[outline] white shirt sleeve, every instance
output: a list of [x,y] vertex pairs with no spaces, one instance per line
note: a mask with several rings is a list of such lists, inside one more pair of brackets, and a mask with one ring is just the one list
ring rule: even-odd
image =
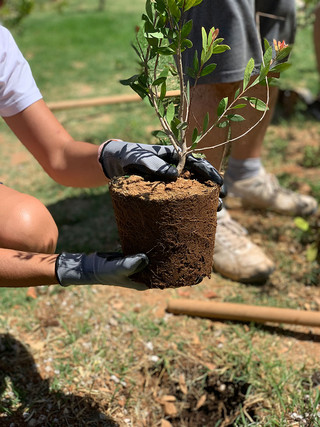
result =
[[30,67],[17,46],[11,34],[7,29],[0,25],[0,116],[5,117],[11,116],[20,112],[38,100],[43,98],[34,80]]

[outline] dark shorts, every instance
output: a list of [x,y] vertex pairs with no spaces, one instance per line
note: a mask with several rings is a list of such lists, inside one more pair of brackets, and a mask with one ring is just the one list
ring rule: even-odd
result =
[[230,46],[231,50],[213,56],[212,62],[217,64],[215,71],[209,75],[200,79],[198,83],[235,82],[243,79],[244,70],[250,58],[254,58],[256,67],[260,67],[262,58],[261,49],[261,42],[266,38],[271,45],[274,39],[281,41],[285,40],[286,44],[293,44],[295,32],[295,0],[204,0],[201,4],[189,10],[187,19],[193,19],[193,29],[189,37],[194,44],[193,48],[186,50],[183,57],[184,67],[188,67],[192,64],[195,48],[200,55],[202,43],[201,27],[205,27],[208,32],[212,27],[219,28],[219,37],[224,38],[224,43]]

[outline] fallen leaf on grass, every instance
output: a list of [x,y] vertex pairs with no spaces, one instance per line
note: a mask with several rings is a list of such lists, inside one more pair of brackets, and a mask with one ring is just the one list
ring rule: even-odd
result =
[[26,296],[31,298],[33,299],[37,299],[37,292],[35,287],[29,287],[27,291]]
[[180,390],[181,390],[183,394],[187,395],[188,393],[188,391],[185,380],[185,376],[182,374],[180,374],[179,379],[179,384]]
[[199,345],[200,343],[200,341],[198,335],[193,335],[192,339],[192,343],[195,345]]
[[124,407],[126,403],[126,398],[124,396],[120,396],[118,400],[118,403],[120,407]]
[[164,402],[164,411],[167,416],[176,416],[178,412],[176,406],[171,402]]
[[179,296],[186,297],[190,297],[190,291],[178,289],[180,290],[177,291]]
[[176,401],[176,397],[172,395],[164,395],[163,397],[162,395],[160,399],[162,403],[163,401],[163,405],[166,402],[172,402]]
[[40,351],[42,351],[46,345],[46,342],[44,341],[30,341],[29,339],[28,343],[33,350],[37,352]]
[[112,303],[112,308],[114,308],[116,310],[121,310],[123,308],[124,304],[122,301],[117,301]]
[[172,427],[172,424],[168,421],[164,419],[162,419],[161,422],[161,427]]
[[208,291],[204,293],[204,297],[208,299],[210,299],[217,298],[218,296],[218,294],[213,291]]
[[206,367],[211,371],[215,370],[217,367],[215,364],[209,362],[205,362],[204,365]]
[[197,410],[201,408],[204,404],[206,401],[206,394],[205,394],[203,395],[202,395],[198,401],[195,409]]

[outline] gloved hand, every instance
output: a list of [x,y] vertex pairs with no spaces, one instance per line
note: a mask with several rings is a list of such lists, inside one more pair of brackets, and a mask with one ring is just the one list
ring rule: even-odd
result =
[[135,282],[128,277],[141,271],[148,265],[148,257],[144,254],[138,254],[124,257],[121,253],[93,253],[89,255],[81,253],[67,253],[63,252],[57,257],[55,268],[57,278],[60,284],[65,287],[71,285],[81,285],[96,284],[111,285],[139,290],[144,290],[148,289],[145,284]]
[[[119,176],[127,174],[150,175],[156,179],[167,181],[175,180],[178,176],[177,168],[173,165],[178,163],[178,154],[172,145],[165,146],[161,145],[154,145],[126,142],[119,140],[108,140],[100,146],[99,156],[99,160],[106,176],[110,179],[115,176]],[[218,212],[222,209],[222,198],[226,196],[226,192],[223,183],[223,178],[219,173],[207,160],[188,155],[186,161],[185,168],[199,177],[205,180],[210,180],[221,186]]]
[[[176,179],[178,175],[177,169],[173,165],[178,163],[178,154],[172,145],[165,146],[161,145],[154,145],[126,142],[118,140],[110,140],[101,145],[100,149],[99,160],[106,176],[110,179],[116,176],[128,174],[149,175],[155,178],[167,181]],[[205,159],[199,159],[189,155],[186,161],[186,168],[192,172],[197,176],[207,180],[212,180],[222,187],[223,179],[216,169]]]

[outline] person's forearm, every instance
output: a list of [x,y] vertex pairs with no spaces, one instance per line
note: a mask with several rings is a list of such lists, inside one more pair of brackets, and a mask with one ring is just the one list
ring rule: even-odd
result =
[[46,171],[54,180],[60,184],[67,186],[85,188],[96,187],[104,185],[108,182],[98,161],[98,146],[88,143],[73,140],[65,144],[63,159],[51,169]]
[[39,100],[21,112],[13,116],[4,118],[7,124],[21,141],[37,160],[46,172],[57,182],[63,185],[75,187],[94,187],[105,185],[107,180],[97,159],[99,146],[90,143],[75,141],[58,121],[48,108],[43,100]]
[[42,254],[25,252],[14,250],[0,248],[0,287],[24,287],[57,284],[58,282],[55,272],[55,263],[58,256],[57,254]]

